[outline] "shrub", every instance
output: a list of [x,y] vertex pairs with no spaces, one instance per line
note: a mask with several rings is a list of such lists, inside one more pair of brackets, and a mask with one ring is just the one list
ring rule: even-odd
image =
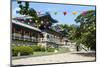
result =
[[35,51],[41,51],[41,47],[37,46],[38,45],[35,45],[31,46],[34,52]]
[[33,49],[31,47],[27,46],[17,46],[13,48],[12,50],[12,54],[13,56],[17,56],[17,55],[20,51],[20,55],[23,56],[24,55],[28,55],[33,54]]
[[41,51],[45,51],[45,47],[41,47]]
[[17,56],[17,51],[14,51],[14,48],[12,48],[12,56]]
[[34,49],[32,50],[37,52],[40,51],[45,51],[45,48],[41,46],[35,45],[34,45],[30,47],[32,47]]
[[31,47],[27,46],[20,46],[20,51],[21,55],[28,55],[33,54],[33,49]]
[[12,56],[17,56],[17,55],[19,51],[19,50],[18,46],[12,46]]
[[54,52],[55,49],[53,48],[47,48],[47,51],[50,52]]

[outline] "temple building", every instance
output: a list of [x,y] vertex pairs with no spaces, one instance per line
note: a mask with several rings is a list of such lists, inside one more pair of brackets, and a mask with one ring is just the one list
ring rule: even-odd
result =
[[58,22],[58,21],[54,19],[49,15],[51,14],[45,13],[47,14],[40,15],[38,16],[41,23],[41,26],[37,27],[35,23],[35,21],[33,21],[31,16],[29,16],[23,15],[18,17],[12,18],[12,45],[29,45],[27,46],[32,45],[41,45],[45,47],[56,47],[64,45],[68,44],[67,43],[67,37],[62,34],[62,33],[52,29],[52,24],[54,24]]

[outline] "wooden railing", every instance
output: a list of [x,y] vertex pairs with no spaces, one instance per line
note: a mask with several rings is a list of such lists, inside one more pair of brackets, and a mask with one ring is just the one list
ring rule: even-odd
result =
[[23,37],[21,34],[17,33],[13,33],[12,35],[12,39],[23,40],[24,41],[28,41],[37,42],[37,38],[35,37],[31,37],[27,35],[23,35]]

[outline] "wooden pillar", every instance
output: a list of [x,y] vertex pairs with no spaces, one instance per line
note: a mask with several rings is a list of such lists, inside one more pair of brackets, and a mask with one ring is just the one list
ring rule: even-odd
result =
[[12,33],[13,39],[15,39],[14,33],[16,32],[15,28],[13,28],[13,32]]
[[13,32],[15,33],[16,31],[14,27],[13,30],[14,28]]

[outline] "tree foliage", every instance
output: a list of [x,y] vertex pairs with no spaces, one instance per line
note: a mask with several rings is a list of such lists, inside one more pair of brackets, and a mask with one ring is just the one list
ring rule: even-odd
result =
[[[43,27],[43,26],[47,27],[52,25],[52,23],[49,19],[48,22],[50,23],[41,23],[40,17],[36,14],[39,12],[37,12],[32,8],[29,7],[29,2],[26,2],[18,1],[19,6],[20,10],[19,13],[22,15],[27,15],[32,17],[32,19],[35,23],[37,27]],[[46,14],[48,14],[50,17],[50,15],[47,11]]]
[[[36,23],[37,27],[39,26],[40,22],[39,23],[39,18],[36,12],[33,8],[29,8],[29,2],[24,2],[18,1],[19,6],[20,10],[19,13],[22,15],[27,15],[32,17],[32,20]],[[35,20],[36,21],[34,21],[34,20]]]
[[90,48],[92,50],[96,50],[96,20],[95,11],[94,10],[90,10],[86,12],[86,15],[83,15],[82,13],[78,16],[77,17],[75,20],[77,24],[78,23],[80,25],[71,24],[73,25],[61,24],[61,26],[63,29],[67,29],[68,30],[68,34],[64,34],[67,35],[68,35],[69,40],[73,41],[71,42],[76,42],[76,46],[80,45],[81,44],[82,44],[88,48]]
[[96,44],[96,20],[95,11],[94,10],[90,10],[88,11],[87,11],[86,15],[83,15],[81,14],[75,19],[76,23],[80,23],[79,29],[76,30],[76,33],[80,33],[76,35],[79,35],[76,37],[79,37],[75,39],[78,39],[79,43],[80,42],[89,48],[91,48],[93,50],[97,49],[95,48]]

